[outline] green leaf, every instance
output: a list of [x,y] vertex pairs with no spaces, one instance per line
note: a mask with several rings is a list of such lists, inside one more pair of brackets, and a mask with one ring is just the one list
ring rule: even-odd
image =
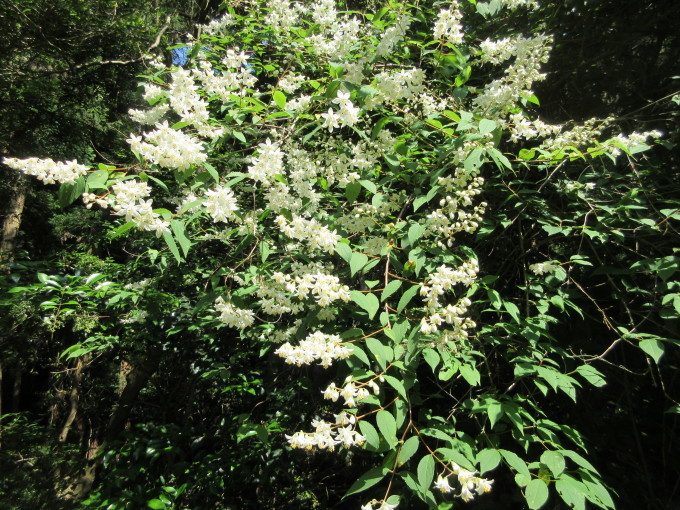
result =
[[85,190],[86,184],[85,178],[82,176],[76,180],[75,184],[71,184],[65,183],[60,186],[58,193],[58,202],[61,207],[65,208],[80,198]]
[[372,424],[366,420],[359,420],[359,428],[363,436],[366,437],[366,444],[375,450],[379,449],[380,444],[380,440],[378,432]]
[[185,224],[180,220],[174,219],[170,221],[171,227],[177,241],[182,249],[185,257],[186,257],[188,253],[191,246],[191,242],[185,235]]
[[496,310],[500,310],[500,309],[502,305],[502,300],[499,293],[496,291],[492,289],[487,289],[487,295],[491,304]]
[[502,417],[504,413],[503,406],[499,402],[495,401],[491,403],[487,409],[487,414],[489,418],[491,428],[493,428],[495,424]]
[[430,348],[425,348],[422,352],[423,357],[428,364],[431,368],[434,374],[436,373],[436,369],[440,361],[440,357],[438,353],[434,349]]
[[378,299],[374,294],[370,293],[362,293],[353,289],[350,293],[351,300],[368,313],[370,320],[374,317],[380,306],[380,303]]
[[476,386],[480,385],[481,379],[481,375],[478,370],[474,367],[470,365],[466,364],[462,364],[459,368],[460,373],[467,382],[472,386]]
[[531,476],[529,470],[525,461],[521,459],[518,455],[513,452],[506,450],[499,450],[499,451],[507,463],[519,473],[529,477]]
[[425,232],[426,228],[424,224],[416,223],[409,228],[407,237],[409,242],[410,246],[415,246],[416,242],[420,239]]
[[395,377],[388,375],[384,375],[384,378],[392,388],[394,388],[400,396],[406,400],[408,399],[404,385],[400,380]]
[[391,280],[387,285],[382,292],[381,297],[381,301],[384,301],[397,291],[402,285],[402,280]]
[[105,170],[98,170],[88,175],[86,182],[88,190],[97,189],[106,189],[106,183],[108,179],[109,172]]
[[423,205],[431,200],[438,192],[441,188],[441,186],[437,185],[431,188],[426,195],[421,195],[414,199],[413,204],[413,211],[415,212]]
[[401,313],[411,300],[419,291],[421,287],[418,285],[414,285],[405,291],[402,296],[398,304],[397,309],[397,313]]
[[419,447],[420,441],[419,436],[412,436],[406,440],[399,451],[398,456],[398,468],[404,464],[416,453]]
[[368,257],[365,254],[357,252],[353,252],[350,261],[351,276],[353,276],[365,266],[368,261]]
[[644,339],[639,341],[639,348],[651,357],[655,362],[658,365],[659,362],[664,353],[664,348],[663,344],[659,340],[653,339]]
[[452,448],[439,448],[437,451],[442,455],[447,462],[454,462],[467,470],[474,471],[474,463],[469,460],[464,454],[457,450]]
[[361,185],[357,182],[352,182],[346,185],[345,192],[345,196],[347,200],[349,205],[353,204],[357,199],[361,190]]
[[219,184],[220,180],[220,178],[219,174],[215,168],[214,167],[214,166],[209,163],[206,162],[202,164],[204,167],[210,175],[215,181],[215,182]]
[[601,387],[607,384],[604,378],[603,374],[591,365],[580,365],[576,370],[585,380],[591,384],[596,387]]
[[565,469],[566,465],[564,457],[562,454],[556,451],[549,450],[544,452],[541,456],[540,461],[548,467],[555,478],[559,477]]
[[419,485],[422,491],[425,492],[429,490],[434,477],[435,465],[434,459],[431,454],[427,453],[420,461],[417,468],[417,477]]
[[336,245],[335,250],[338,255],[349,264],[353,254],[351,247],[347,244],[343,242],[338,242]]
[[152,499],[147,502],[147,506],[152,509],[157,510],[166,509],[167,507],[161,500],[157,499]]
[[114,230],[113,235],[114,238],[119,236],[131,229],[136,225],[134,221],[130,221],[118,227]]
[[519,312],[519,308],[513,303],[509,301],[505,301],[504,300],[503,305],[506,310],[512,317],[515,321],[515,322],[520,323]]
[[570,476],[564,475],[556,481],[555,488],[560,496],[567,505],[575,510],[585,510],[585,496],[584,498],[585,486]]
[[343,497],[343,499],[349,496],[366,490],[375,485],[382,480],[388,471],[380,466],[369,470],[356,480]]
[[479,471],[480,475],[485,473],[494,469],[498,466],[501,461],[501,455],[498,450],[489,448],[481,451],[477,454],[476,460],[479,466]]
[[397,444],[398,440],[396,436],[397,430],[396,422],[394,416],[389,411],[381,410],[376,414],[376,423],[381,434],[390,446],[392,449]]
[[171,233],[167,232],[163,232],[163,237],[171,252],[175,258],[179,262],[183,262],[180,254],[176,243]]
[[497,128],[497,124],[495,121],[487,119],[482,119],[479,123],[479,130],[482,135],[490,133],[496,129]]
[[287,100],[286,96],[282,91],[278,90],[273,93],[273,97],[274,101],[281,110],[284,110],[286,105]]
[[364,187],[366,189],[373,194],[377,193],[377,188],[376,184],[372,181],[364,179],[358,181],[360,185]]
[[536,510],[543,506],[547,500],[549,494],[548,489],[545,483],[542,479],[533,479],[527,484],[525,491],[525,496],[528,507],[532,510]]
[[365,340],[367,347],[378,363],[383,370],[385,370],[387,365],[387,356],[385,347],[380,341],[373,337],[370,337]]

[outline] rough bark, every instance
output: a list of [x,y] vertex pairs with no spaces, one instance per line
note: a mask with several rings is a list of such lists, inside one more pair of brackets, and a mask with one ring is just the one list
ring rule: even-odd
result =
[[16,242],[20,227],[27,191],[27,181],[25,177],[19,176],[8,203],[3,221],[2,230],[2,237],[0,240],[0,267],[13,260],[14,254],[16,247]]
[[101,452],[105,451],[109,444],[117,439],[120,434],[124,429],[141,390],[145,387],[151,377],[157,369],[161,358],[161,349],[153,349],[145,357],[133,365],[126,377],[125,386],[110,417],[103,441],[98,447],[92,459],[87,465],[78,480],[70,487],[65,496],[76,501],[84,499],[90,492],[97,476],[97,472],[101,464]]
[[59,442],[64,442],[68,439],[68,434],[78,413],[79,391],[82,379],[82,375],[84,363],[82,359],[78,359],[73,375],[73,381],[71,390],[69,394],[69,400],[70,408],[69,413],[63,426],[58,438]]

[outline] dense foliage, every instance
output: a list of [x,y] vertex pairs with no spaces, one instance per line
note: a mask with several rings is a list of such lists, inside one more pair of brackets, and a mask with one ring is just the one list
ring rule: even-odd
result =
[[[668,118],[624,116],[626,101],[602,101],[598,119],[575,111],[560,125],[541,122],[537,84],[568,75],[548,55],[569,45],[557,36],[574,13],[527,1],[397,4],[345,11],[329,0],[305,6],[274,0],[265,5],[236,3],[173,50],[187,60],[174,67],[160,54],[148,63],[143,96],[148,105],[129,112],[142,127],[128,137],[130,157],[119,149],[104,163],[5,158],[5,166],[60,185],[57,200],[67,214],[55,213],[44,235],[65,237],[73,249],[44,262],[17,254],[3,281],[3,367],[33,367],[45,380],[31,382],[44,400],[3,413],[0,494],[8,508],[51,506],[101,508],[318,508],[587,507],[611,508],[637,499],[664,509],[676,499],[673,428],[679,408],[673,395],[680,293],[677,280],[677,175],[661,165],[678,134],[672,115],[679,97],[668,93],[652,106]],[[630,415],[643,392],[669,435],[649,453],[644,452],[648,423]],[[656,39],[661,64],[676,50],[673,33]],[[548,118],[560,119],[560,98],[548,93]],[[574,79],[597,90],[597,84],[576,73]],[[633,426],[629,433],[616,415],[625,415]],[[645,491],[625,486],[627,481],[647,484]],[[620,445],[633,440],[637,453]]]

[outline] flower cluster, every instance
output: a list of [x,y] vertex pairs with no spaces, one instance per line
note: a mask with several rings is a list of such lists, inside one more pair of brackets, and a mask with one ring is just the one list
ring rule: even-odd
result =
[[256,293],[264,312],[271,315],[289,314],[298,314],[304,310],[303,300],[310,296],[314,297],[319,306],[326,307],[337,301],[349,302],[350,298],[349,286],[341,284],[339,277],[327,273],[322,265],[318,263],[306,264],[294,263],[287,273],[276,272],[269,278],[262,278],[259,282],[259,287]]
[[[475,498],[474,491],[479,495],[490,492],[493,481],[476,476],[475,472],[468,471],[453,463],[450,468],[451,474],[456,476],[461,486],[461,491],[458,495],[463,501],[468,502]],[[434,488],[438,489],[443,493],[449,493],[454,491],[449,482],[449,475],[439,475],[434,484]]]
[[222,297],[218,297],[215,302],[215,310],[220,312],[220,320],[227,325],[239,329],[244,329],[250,327],[254,322],[254,312],[251,310],[247,310],[235,307],[230,303],[226,302]]
[[443,39],[453,44],[459,45],[463,43],[464,34],[462,25],[461,23],[462,15],[458,7],[457,1],[453,1],[451,9],[440,10],[434,28],[434,35],[435,39]]
[[355,430],[356,420],[355,416],[347,413],[343,411],[339,414],[335,415],[335,422],[331,423],[323,420],[313,420],[311,425],[315,428],[314,432],[310,433],[299,431],[290,436],[286,435],[286,438],[292,448],[300,448],[310,450],[315,447],[321,449],[334,450],[336,445],[341,445],[346,448],[363,445],[366,440],[364,436]]
[[529,38],[520,37],[506,38],[495,41],[487,40],[481,43],[481,50],[480,63],[499,64],[514,57],[514,61],[506,67],[504,76],[489,83],[473,101],[476,111],[484,115],[502,119],[514,108],[518,97],[531,95],[533,83],[545,79],[545,74],[540,72],[540,65],[548,60],[552,38],[542,34]]
[[115,215],[124,217],[126,222],[134,222],[137,227],[143,230],[155,232],[158,237],[165,233],[170,233],[169,222],[161,218],[160,214],[153,211],[153,201],[147,198],[152,190],[146,182],[137,181],[135,178],[116,182],[111,188],[111,192],[100,198],[92,193],[83,194],[83,199],[89,209],[95,203],[103,208],[111,208]]
[[441,308],[439,298],[458,284],[462,284],[466,286],[471,286],[474,282],[479,270],[478,261],[475,259],[469,259],[457,268],[453,269],[443,264],[436,272],[429,275],[426,283],[421,284],[420,295],[426,298],[426,306],[429,311],[433,313]]
[[231,188],[227,187],[218,186],[213,189],[205,192],[206,199],[204,203],[205,209],[211,216],[215,222],[226,222],[235,217],[235,213],[238,209],[237,201]]
[[133,151],[139,153],[143,158],[152,163],[167,168],[174,168],[180,170],[188,169],[193,165],[206,161],[207,157],[203,150],[202,143],[197,139],[178,130],[172,129],[166,120],[162,123],[156,124],[156,130],[143,134],[144,139],[140,136],[131,135],[128,141]]
[[56,162],[51,159],[47,159],[29,158],[25,159],[9,158],[3,158],[3,163],[13,169],[34,177],[48,184],[59,183],[66,183],[73,184],[80,176],[84,176],[89,168],[74,161],[60,162]]
[[351,350],[343,345],[338,335],[330,335],[317,331],[307,336],[298,346],[294,346],[287,342],[280,347],[275,353],[284,358],[287,363],[299,366],[313,363],[317,359],[324,368],[330,367],[335,359],[343,359],[348,358],[351,354]]
[[265,185],[269,185],[273,180],[276,175],[284,174],[283,163],[284,154],[281,150],[278,144],[267,138],[266,142],[258,145],[258,155],[252,158],[252,165],[248,167],[248,173],[252,179]]
[[370,395],[369,388],[375,395],[379,394],[379,387],[375,381],[371,380],[365,383],[358,383],[349,376],[345,381],[344,387],[340,388],[332,383],[322,392],[325,399],[335,402],[342,397],[346,406],[351,408],[357,405],[356,400],[361,401]]
[[561,266],[552,261],[545,261],[547,262],[536,263],[529,266],[529,268],[533,273],[537,275],[549,274],[553,273]]
[[275,220],[277,225],[285,235],[289,238],[307,242],[312,249],[316,249],[332,253],[340,237],[336,232],[331,230],[323,225],[313,218],[308,220],[300,216],[294,215],[292,221],[288,221],[284,216],[280,215]]

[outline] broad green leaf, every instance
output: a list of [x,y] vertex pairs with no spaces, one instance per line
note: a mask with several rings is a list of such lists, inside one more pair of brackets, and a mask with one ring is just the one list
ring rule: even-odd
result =
[[428,491],[433,482],[435,467],[435,462],[433,457],[429,453],[420,459],[417,469],[417,477],[420,488],[424,492]]
[[400,380],[395,377],[388,375],[384,375],[384,378],[392,388],[394,388],[400,396],[406,400],[408,399],[404,385]]
[[639,341],[639,347],[654,360],[657,365],[664,353],[664,347],[663,343],[658,340],[654,339],[644,339]]
[[476,460],[479,466],[479,471],[480,475],[481,475],[496,468],[499,464],[501,460],[501,455],[497,449],[488,448],[481,451],[477,454]]
[[349,205],[350,205],[356,201],[358,197],[361,190],[361,185],[357,182],[352,182],[346,185],[345,192],[345,196],[347,200]]
[[478,370],[474,367],[470,365],[466,364],[462,364],[459,368],[459,370],[464,379],[472,386],[478,386],[481,381],[481,375]]
[[402,285],[402,280],[391,280],[387,285],[382,292],[381,297],[381,301],[384,301],[397,291]]
[[507,463],[519,473],[530,477],[530,473],[525,461],[521,459],[518,455],[513,452],[506,450],[499,450],[501,454]]
[[500,310],[500,309],[502,305],[502,300],[500,294],[496,291],[492,289],[487,289],[487,295],[491,304],[496,310]]
[[491,428],[493,428],[495,424],[503,416],[504,412],[502,405],[499,402],[495,401],[488,406],[487,410],[487,414],[489,418]]
[[396,436],[397,428],[395,418],[389,411],[381,410],[376,414],[376,421],[378,429],[389,445],[392,447],[397,444],[398,440]]
[[209,163],[205,162],[207,163],[203,163],[204,168],[207,170],[210,175],[215,181],[218,185],[220,181],[220,177],[218,172],[217,171],[214,167],[214,166]]
[[566,466],[564,457],[561,453],[552,450],[548,450],[543,453],[540,458],[540,461],[548,467],[552,473],[555,478],[559,477],[562,473]]
[[378,432],[372,424],[363,418],[362,420],[360,420],[358,425],[362,435],[366,437],[366,444],[372,448],[376,450],[380,447],[380,440]]
[[548,499],[549,492],[545,482],[541,479],[532,479],[525,488],[525,496],[528,507],[532,510],[536,510],[542,507]]
[[464,454],[457,450],[452,448],[440,448],[436,451],[443,456],[444,460],[450,462],[454,462],[466,469],[471,471],[475,471],[474,463],[469,460]]
[[191,246],[191,242],[185,235],[185,224],[180,220],[174,219],[170,221],[171,227],[177,241],[182,249],[185,257],[186,257],[188,253]]
[[168,508],[165,503],[164,503],[159,499],[152,499],[147,502],[147,507],[152,509],[155,510],[163,510],[167,508]]
[[430,348],[425,348],[422,353],[423,357],[428,364],[431,368],[434,374],[436,373],[436,369],[440,361],[440,357],[438,353],[434,349]]
[[380,482],[389,471],[381,467],[377,467],[369,470],[356,480],[343,497],[343,499],[349,496],[366,490]]
[[105,170],[98,170],[88,174],[86,182],[88,190],[97,189],[106,189],[106,183],[108,179],[109,172]]
[[421,287],[418,285],[414,285],[405,291],[402,296],[398,304],[397,309],[397,313],[401,313],[411,300],[419,291]]
[[378,340],[374,337],[370,337],[365,340],[367,347],[378,363],[383,370],[385,370],[387,365],[387,355],[385,346]]
[[370,319],[372,319],[375,315],[380,306],[380,303],[378,299],[374,294],[370,293],[362,293],[353,289],[350,293],[351,300],[368,313]]
[[336,253],[348,263],[350,263],[351,258],[353,254],[351,247],[347,244],[343,242],[337,242],[335,249]]
[[511,315],[515,322],[520,323],[520,322],[519,313],[520,315],[519,309],[515,304],[509,301],[503,301],[503,306],[507,312]]
[[482,135],[490,133],[496,129],[497,128],[497,124],[495,121],[487,119],[482,119],[479,123],[479,130]]
[[399,451],[398,458],[398,465],[399,467],[406,463],[417,451],[419,447],[420,441],[418,436],[412,436],[405,441]]
[[579,374],[588,382],[594,386],[599,387],[606,385],[606,381],[604,378],[603,374],[591,365],[581,365],[576,369]]
[[419,223],[415,223],[409,228],[407,237],[409,241],[410,246],[415,246],[416,242],[421,238],[424,233],[426,229],[425,225]]
[[357,252],[353,252],[350,261],[351,276],[353,276],[365,266],[368,261],[368,257],[365,254]]
[[286,96],[282,91],[278,90],[274,92],[272,97],[274,101],[280,109],[284,110],[286,105],[287,100]]
[[175,258],[178,262],[182,262],[182,259],[179,250],[175,241],[171,233],[167,232],[163,232],[163,237],[171,252]]
[[579,482],[573,478],[566,475],[564,475],[556,481],[555,488],[560,496],[567,505],[575,510],[585,510],[585,498],[584,493],[586,488]]
[[267,259],[271,253],[271,249],[266,241],[261,241],[259,245],[259,248],[261,257],[261,261],[262,263],[266,262]]

